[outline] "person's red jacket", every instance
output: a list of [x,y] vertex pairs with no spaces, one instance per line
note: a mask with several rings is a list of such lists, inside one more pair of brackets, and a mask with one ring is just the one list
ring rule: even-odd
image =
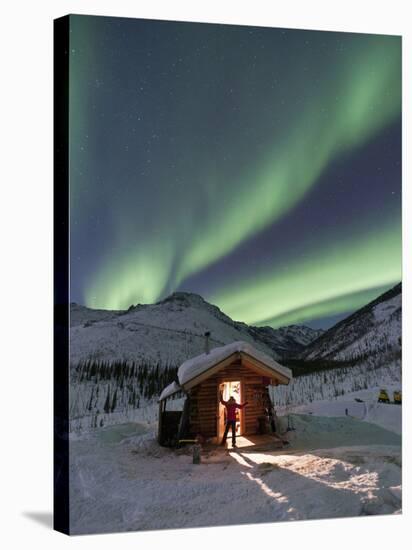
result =
[[234,401],[233,402],[229,401],[224,401],[221,397],[220,402],[224,405],[225,405],[227,413],[227,419],[226,417],[227,422],[234,421],[236,421],[236,410],[237,408],[241,409],[247,405],[247,401],[243,404],[239,404]]

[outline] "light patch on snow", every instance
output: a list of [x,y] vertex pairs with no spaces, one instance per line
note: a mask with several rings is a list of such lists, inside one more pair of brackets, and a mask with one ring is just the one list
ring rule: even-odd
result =
[[[85,435],[70,444],[70,506],[71,530],[72,534],[171,528],[178,528],[357,516],[362,515],[399,513],[401,509],[401,454],[399,442],[395,434],[355,419],[339,419],[294,415],[295,430],[283,435],[291,436],[292,446],[286,451],[226,451],[218,449],[202,453],[202,464],[192,464],[191,447],[176,451],[158,446],[150,427],[138,424],[112,427]],[[325,446],[313,448],[315,434],[323,431]],[[369,441],[364,437],[369,432]]]

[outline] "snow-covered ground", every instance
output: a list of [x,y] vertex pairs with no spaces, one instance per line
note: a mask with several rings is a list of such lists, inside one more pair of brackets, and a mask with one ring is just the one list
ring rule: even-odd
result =
[[[340,396],[334,400],[312,402],[312,403],[288,408],[289,412],[308,414],[312,414],[318,416],[329,416],[336,417],[349,415],[351,417],[357,418],[382,427],[400,435],[402,432],[402,406],[391,404],[378,403],[377,399],[380,387],[376,387],[368,390],[362,390],[346,395]],[[387,389],[390,396],[392,396],[394,391],[399,390],[399,385],[388,385],[384,387]]]
[[[367,413],[370,421],[374,422],[375,411],[373,405],[376,401],[380,386],[387,388],[392,396],[393,390],[401,389],[401,363],[399,359],[375,366],[376,360],[367,359],[358,365],[321,371],[295,378],[288,384],[270,388],[273,404],[280,411],[299,410],[303,412],[315,402],[329,400],[342,400],[353,401],[354,397],[365,395],[364,391],[371,391]],[[114,372],[111,378],[98,380],[94,378],[80,381],[81,375],[72,371],[70,389],[70,431],[80,431],[124,422],[148,420],[148,410],[151,419],[155,421],[157,412],[157,394],[150,399],[145,397],[136,377],[118,376]],[[365,405],[359,406],[350,402],[350,414],[363,417],[365,413]],[[116,406],[112,412],[105,412],[105,405],[109,393],[112,404],[116,394]],[[339,414],[344,413],[344,408],[341,404]],[[378,424],[384,425],[377,414]],[[300,405],[305,405],[302,409],[295,408]],[[389,422],[388,427],[394,426]]]
[[[237,524],[398,513],[401,509],[401,438],[397,433],[351,416],[334,416],[346,402],[312,403],[312,414],[290,414],[288,423],[296,429],[286,432],[288,418],[280,416],[279,423],[291,445],[280,451],[256,451],[239,449],[235,452],[219,449],[203,453],[201,465],[193,465],[190,447],[177,451],[158,446],[155,437],[155,409],[152,405],[146,413],[146,421],[118,425],[71,436],[70,454],[71,458],[71,529],[73,534]],[[381,405],[391,411],[401,409],[394,405]]]
[[[277,335],[233,321],[199,296],[179,292],[157,304],[135,307],[126,312],[93,312],[76,305],[71,332],[71,359],[73,366],[70,393],[70,518],[72,534],[222,525],[399,513],[401,508],[401,406],[376,403],[379,389],[384,386],[390,393],[401,388],[400,336],[401,306],[400,290],[393,289],[308,346],[309,358],[333,357],[347,360],[357,357],[356,365],[321,371],[295,378],[289,385],[271,388],[272,400],[278,412],[278,430],[290,444],[280,451],[244,449],[229,452],[222,448],[203,452],[201,465],[192,464],[191,448],[175,450],[160,447],[156,441],[158,406],[153,392],[145,394],[141,387],[135,397],[136,381],[114,375],[108,379],[81,378],[74,367],[78,362],[89,359],[157,364],[175,366],[203,351],[205,330],[211,331],[210,349],[242,339],[275,358]],[[168,402],[168,409],[182,409],[182,399]],[[290,336],[296,339],[295,327],[289,327]]]

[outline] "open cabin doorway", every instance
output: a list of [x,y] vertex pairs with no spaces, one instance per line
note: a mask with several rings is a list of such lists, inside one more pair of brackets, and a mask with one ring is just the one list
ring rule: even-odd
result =
[[[219,392],[218,399],[222,393],[223,401],[228,401],[231,396],[233,396],[238,404],[242,404],[242,385],[240,381],[225,381],[219,384]],[[220,441],[224,433],[226,422],[226,407],[219,402],[218,407],[218,438]],[[243,417],[244,409],[236,409],[236,436],[242,435]],[[231,430],[228,436],[231,437]]]

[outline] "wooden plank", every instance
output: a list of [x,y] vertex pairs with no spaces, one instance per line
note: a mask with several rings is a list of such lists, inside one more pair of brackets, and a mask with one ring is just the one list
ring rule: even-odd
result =
[[207,395],[200,397],[197,401],[197,402],[202,403],[212,403],[216,405],[218,404],[218,400],[217,400],[216,396],[208,395]]
[[216,392],[210,393],[205,393],[207,392],[200,394],[199,394],[196,399],[196,401],[207,400],[207,399],[212,400],[215,402],[217,402],[218,401]]
[[206,400],[211,400],[217,403],[218,399],[217,398],[217,392],[209,393],[205,393],[207,392],[200,394],[199,395],[197,399],[198,401],[201,400],[205,401]]
[[196,399],[198,401],[202,400],[206,400],[208,399],[217,402],[217,397],[216,392],[210,393],[206,393],[206,392],[198,395]]

